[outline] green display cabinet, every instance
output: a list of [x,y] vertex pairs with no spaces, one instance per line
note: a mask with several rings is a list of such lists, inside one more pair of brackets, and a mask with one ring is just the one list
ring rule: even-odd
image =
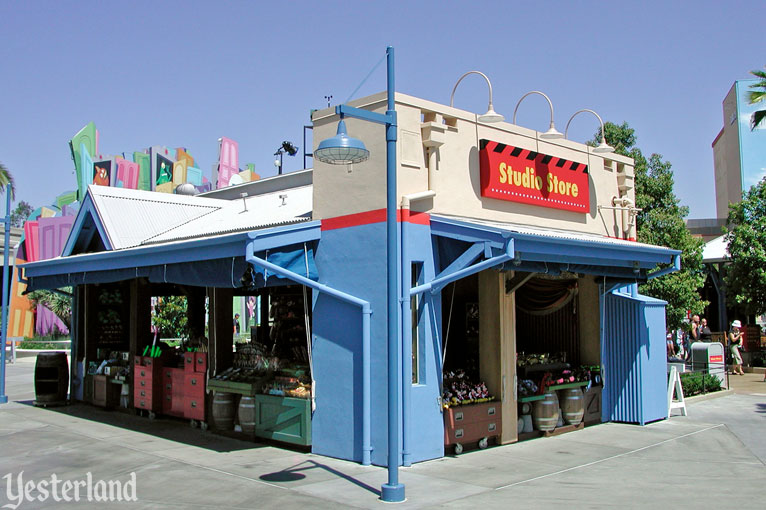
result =
[[256,414],[255,436],[295,444],[307,446],[311,444],[311,401],[308,399],[259,394],[255,396]]

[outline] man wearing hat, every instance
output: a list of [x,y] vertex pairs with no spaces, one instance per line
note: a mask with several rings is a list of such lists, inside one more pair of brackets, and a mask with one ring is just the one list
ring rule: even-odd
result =
[[741,322],[738,320],[734,320],[731,325],[731,328],[728,334],[731,356],[732,354],[732,374],[744,375],[742,367],[742,358],[739,350],[742,344]]

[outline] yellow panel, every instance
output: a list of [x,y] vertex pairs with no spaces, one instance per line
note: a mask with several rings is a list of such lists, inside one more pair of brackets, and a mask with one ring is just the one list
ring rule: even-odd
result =
[[[30,311],[25,312],[24,328],[24,332],[23,337],[34,337],[34,314]],[[21,336],[23,335],[18,335]]]
[[13,311],[12,319],[9,324],[9,330],[10,334],[7,336],[16,337],[21,336],[19,333],[19,327],[21,323],[20,321],[21,315],[21,310],[17,310],[19,309]]
[[156,186],[156,190],[154,190],[158,192],[169,193],[173,193],[174,189],[174,185],[171,181],[166,183],[160,184]]
[[173,177],[172,182],[174,187],[175,187],[186,182],[187,172],[187,160],[178,160],[173,165]]
[[41,213],[40,217],[42,217],[46,218],[55,216],[56,212],[51,209],[46,207],[42,207],[41,209]]
[[240,172],[239,171],[239,175],[245,183],[246,182],[255,181],[260,179],[260,175],[250,170],[244,170]]

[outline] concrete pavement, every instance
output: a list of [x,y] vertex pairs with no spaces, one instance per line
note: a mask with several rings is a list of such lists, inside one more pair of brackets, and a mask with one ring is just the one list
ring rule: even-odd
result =
[[[566,434],[447,457],[400,470],[400,478],[406,487],[407,501],[396,506],[403,508],[563,508],[591,508],[672,506],[704,508],[749,504],[762,505],[766,480],[766,384],[761,373],[732,378],[732,390],[720,398],[688,399],[688,417],[677,416],[644,427],[609,423]],[[12,402],[0,406],[0,477],[22,473],[25,480],[47,480],[55,473],[60,480],[83,480],[89,471],[94,479],[127,481],[136,472],[137,501],[112,503],[57,503],[50,500],[21,503],[18,508],[110,507],[166,509],[260,508],[301,509],[381,508],[378,491],[387,478],[386,470],[257,443],[242,441],[190,428],[188,422],[169,419],[149,419],[82,405],[43,409],[24,403],[33,399],[33,360],[8,366],[7,393]],[[8,479],[0,478],[0,506],[9,503]]]

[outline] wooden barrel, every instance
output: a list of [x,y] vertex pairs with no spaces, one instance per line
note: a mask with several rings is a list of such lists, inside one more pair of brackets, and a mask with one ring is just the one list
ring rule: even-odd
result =
[[566,424],[577,425],[582,421],[584,414],[584,397],[581,388],[567,388],[559,391],[560,406],[563,419]]
[[69,381],[69,371],[66,353],[62,352],[40,352],[37,357],[34,374],[34,383],[36,400],[35,404],[45,405],[54,404],[64,404],[67,400]]
[[238,419],[243,433],[250,435],[254,435],[255,431],[255,397],[246,395],[241,397],[239,406],[238,407]]
[[228,431],[233,429],[236,410],[234,394],[225,392],[216,392],[212,404],[212,424],[215,429]]
[[550,392],[545,394],[545,399],[534,401],[532,412],[532,418],[534,426],[537,430],[546,431],[551,431],[555,429],[559,416],[559,405],[557,396],[555,392]]

